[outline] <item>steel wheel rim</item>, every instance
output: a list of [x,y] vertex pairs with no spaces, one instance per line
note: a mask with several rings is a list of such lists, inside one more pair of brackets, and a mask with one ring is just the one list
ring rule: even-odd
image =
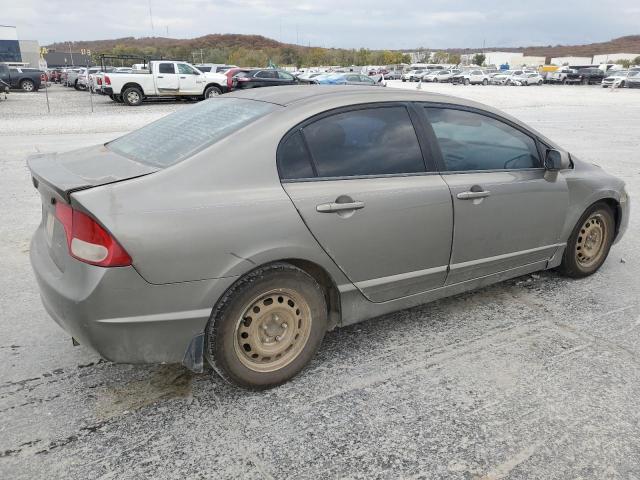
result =
[[271,372],[284,368],[296,359],[304,348],[310,335],[312,321],[310,307],[301,295],[291,289],[277,289],[259,295],[246,304],[241,315],[236,324],[234,335],[234,347],[237,357],[244,366],[256,372]]
[[137,103],[139,100],[139,95],[134,91],[127,93],[127,98],[130,103]]
[[208,94],[208,98],[213,98],[220,95],[219,94],[215,89],[211,89]]
[[608,227],[604,218],[601,214],[594,214],[587,219],[581,227],[576,244],[576,260],[580,266],[587,268],[591,267],[599,262],[604,254]]
[[30,82],[25,82],[23,86],[23,90],[28,91],[32,91],[33,89],[33,84]]

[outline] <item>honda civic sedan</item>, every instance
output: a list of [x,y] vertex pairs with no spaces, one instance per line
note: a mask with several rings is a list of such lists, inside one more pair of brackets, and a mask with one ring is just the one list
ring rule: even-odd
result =
[[42,222],[33,236],[30,255],[44,306],[54,320],[76,340],[111,361],[133,363],[178,362],[195,371],[202,371],[205,360],[226,380],[245,387],[259,389],[282,384],[308,365],[328,330],[540,270],[555,269],[574,279],[591,275],[602,266],[612,245],[623,236],[629,217],[629,200],[622,181],[593,164],[581,161],[532,128],[492,108],[463,99],[414,91],[345,86],[326,89],[310,86],[253,89],[218,97],[187,107],[106,144],[62,154],[40,154],[28,160],[32,180],[42,200]]

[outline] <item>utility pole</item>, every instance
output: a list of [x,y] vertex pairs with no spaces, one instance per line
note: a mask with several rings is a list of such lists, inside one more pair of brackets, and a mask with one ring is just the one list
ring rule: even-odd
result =
[[154,28],[152,14],[152,7],[151,0],[149,0],[149,7],[150,23],[152,36],[154,36]]

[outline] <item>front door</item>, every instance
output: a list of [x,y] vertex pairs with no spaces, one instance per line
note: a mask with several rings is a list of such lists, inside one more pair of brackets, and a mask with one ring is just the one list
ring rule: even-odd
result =
[[158,66],[158,73],[156,77],[156,86],[160,95],[176,95],[179,91],[180,86],[179,77],[176,71],[175,63],[171,62],[160,62]]
[[189,65],[184,63],[178,63],[177,65],[179,80],[179,89],[181,94],[202,94],[204,85],[204,76]]
[[450,271],[446,284],[452,284],[547,260],[562,246],[560,237],[568,205],[568,189],[562,173],[546,172],[542,166],[538,145],[532,136],[498,119],[475,112],[450,108],[427,108],[425,110],[440,148],[442,176],[451,190],[455,221]]
[[316,240],[358,289],[371,301],[382,302],[441,287],[445,281],[450,252],[453,221],[450,191],[440,175],[427,173],[421,150],[408,109],[404,104],[389,104],[385,106],[355,108],[326,116],[297,130],[282,144],[278,155],[279,169],[284,188]]

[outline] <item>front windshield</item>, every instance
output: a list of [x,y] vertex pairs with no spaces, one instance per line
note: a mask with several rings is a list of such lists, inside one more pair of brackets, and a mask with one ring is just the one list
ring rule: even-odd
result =
[[162,168],[178,163],[274,110],[276,106],[270,103],[234,98],[212,98],[168,115],[148,125],[106,144],[106,147],[116,153],[141,163]]

